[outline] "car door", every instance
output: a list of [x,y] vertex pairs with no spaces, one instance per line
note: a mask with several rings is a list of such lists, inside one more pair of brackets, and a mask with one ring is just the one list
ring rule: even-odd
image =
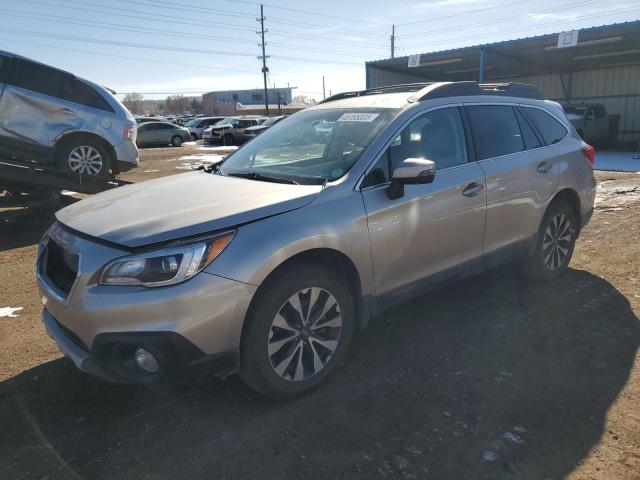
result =
[[[472,158],[460,109],[455,106],[432,110],[419,116],[406,125],[366,174],[360,187],[367,214],[376,291],[379,300],[384,303],[457,272],[461,268],[479,262],[482,255],[482,242],[486,205],[484,172]],[[386,192],[394,168],[404,159],[417,157],[434,160],[437,170],[432,184],[406,185],[404,196],[394,200],[389,199]]]
[[14,58],[0,101],[0,134],[5,142],[15,153],[16,157],[27,159],[52,160],[51,155],[55,142],[66,131],[78,129],[83,125],[82,113],[70,102],[64,98],[64,87],[74,80],[73,76],[64,72],[20,58]]
[[172,124],[164,123],[158,123],[155,132],[155,139],[156,143],[165,145],[170,143],[172,137],[174,133],[174,127]]
[[521,248],[526,248],[537,232],[544,210],[553,191],[557,177],[557,165],[552,148],[546,147],[532,124],[515,105],[480,105],[469,105],[465,107],[469,120],[479,165],[486,174],[487,196],[487,207],[483,246],[483,254],[487,260],[493,259],[502,261],[522,253]]
[[137,136],[137,141],[138,145],[149,145],[155,143],[155,133],[156,123],[146,122],[138,125]]

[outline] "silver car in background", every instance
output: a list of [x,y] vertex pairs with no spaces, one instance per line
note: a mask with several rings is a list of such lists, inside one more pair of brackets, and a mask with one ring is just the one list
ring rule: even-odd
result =
[[567,269],[577,237],[593,211],[595,184],[593,173],[594,151],[577,136],[557,103],[543,100],[536,88],[523,84],[481,85],[471,82],[408,85],[344,93],[282,120],[229,156],[220,166],[132,185],[105,192],[61,210],[38,248],[37,275],[44,303],[43,319],[48,332],[78,368],[110,380],[143,383],[182,376],[183,369],[207,366],[222,375],[238,372],[255,390],[272,397],[296,395],[313,389],[342,362],[352,339],[375,314],[431,288],[515,259],[528,275],[550,282]]
[[129,170],[138,165],[138,151],[136,145],[136,122],[131,114],[109,90],[68,73],[11,53],[0,51],[0,157],[52,165],[72,176],[103,177]]

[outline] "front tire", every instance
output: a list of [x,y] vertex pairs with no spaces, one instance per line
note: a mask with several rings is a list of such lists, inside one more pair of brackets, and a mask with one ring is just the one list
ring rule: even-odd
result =
[[564,200],[551,204],[544,216],[537,237],[535,252],[526,262],[524,271],[527,276],[536,279],[553,279],[563,274],[567,268],[572,256],[577,236],[577,220],[576,215],[572,208]]
[[279,273],[261,288],[248,315],[241,343],[241,357],[240,376],[250,386],[267,397],[276,398],[296,396],[314,389],[336,368],[346,354],[355,329],[354,303],[350,290],[341,278],[332,271],[315,265],[296,264]]
[[198,135],[194,133],[191,133],[190,136],[191,136],[191,140],[195,142],[198,140]]
[[178,135],[174,135],[171,140],[171,145],[175,147],[179,147],[182,145],[183,141],[182,137]]
[[106,149],[97,140],[80,138],[67,141],[60,146],[56,161],[58,165],[67,175],[84,177],[103,178],[108,175],[110,167],[110,157]]

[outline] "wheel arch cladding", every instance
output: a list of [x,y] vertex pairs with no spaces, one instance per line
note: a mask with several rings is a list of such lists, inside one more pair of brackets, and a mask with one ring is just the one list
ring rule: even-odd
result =
[[329,248],[317,248],[300,252],[287,259],[275,267],[265,278],[254,295],[247,310],[242,330],[243,336],[247,325],[247,320],[255,307],[257,299],[265,285],[272,279],[291,266],[298,264],[303,264],[319,266],[324,268],[328,268],[345,280],[347,286],[352,295],[355,312],[355,318],[358,330],[365,327],[367,322],[363,316],[364,310],[360,276],[353,261],[345,254],[337,250]]

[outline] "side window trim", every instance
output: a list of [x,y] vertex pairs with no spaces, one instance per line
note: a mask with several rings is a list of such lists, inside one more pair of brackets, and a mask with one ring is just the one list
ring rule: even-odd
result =
[[533,123],[527,116],[523,109],[519,105],[513,107],[517,111],[516,118],[524,140],[524,133],[522,128],[521,119],[529,126],[540,143],[540,146],[531,148],[526,148],[526,141],[525,144],[525,151],[533,150],[547,146],[545,140],[541,134]]
[[465,133],[465,137],[467,148],[467,163],[477,162],[476,147],[473,137],[466,109],[464,106],[459,106],[458,108],[462,120]]
[[[374,155],[373,159],[368,165],[364,172],[356,183],[354,190],[359,191],[382,187],[388,185],[390,181],[384,183],[366,187],[361,186],[367,176],[385,153],[386,155],[388,150],[399,134],[414,121],[420,117],[434,111],[449,108],[464,108],[464,104],[460,103],[447,104],[429,107],[416,112],[399,126],[388,139],[380,150]],[[458,168],[476,161],[472,160],[467,146],[467,162],[440,170],[441,171]],[[387,163],[389,171],[389,176],[391,175],[390,166],[390,159],[387,155]],[[461,120],[464,126],[464,116],[461,115]],[[466,128],[465,130],[465,138],[466,136]],[[474,158],[475,156],[475,148],[474,150]]]

